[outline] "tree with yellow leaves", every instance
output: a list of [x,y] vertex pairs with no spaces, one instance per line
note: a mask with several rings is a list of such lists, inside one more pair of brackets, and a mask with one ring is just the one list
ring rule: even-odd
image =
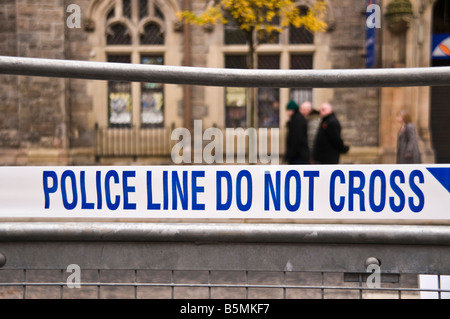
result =
[[[215,0],[204,12],[198,15],[190,11],[183,11],[178,13],[179,19],[185,22],[200,25],[216,25],[217,23],[226,24],[234,22],[245,33],[249,47],[248,58],[248,68],[255,68],[255,54],[259,39],[272,34],[282,32],[291,25],[297,27],[303,27],[311,32],[324,32],[327,26],[324,20],[327,6],[324,0],[316,0],[306,14],[302,15],[294,0]],[[253,98],[253,94],[250,94],[251,99],[250,106],[250,125],[253,126],[254,103]]]

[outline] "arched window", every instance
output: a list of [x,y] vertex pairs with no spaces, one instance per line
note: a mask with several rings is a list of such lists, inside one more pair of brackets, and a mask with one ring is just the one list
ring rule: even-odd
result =
[[140,44],[145,45],[160,45],[164,44],[164,37],[162,32],[161,31],[161,27],[157,23],[151,22],[144,27],[144,31],[140,36]]
[[107,33],[106,40],[107,45],[130,45],[131,43],[131,35],[128,29],[125,25],[118,23],[113,25],[109,26]]
[[[164,64],[165,43],[164,24],[165,19],[164,15],[154,0],[114,0],[105,17],[105,49],[107,62],[118,63]],[[164,85],[155,83],[142,83],[138,85],[133,85],[129,82],[117,81],[108,81],[108,127],[164,127]]]

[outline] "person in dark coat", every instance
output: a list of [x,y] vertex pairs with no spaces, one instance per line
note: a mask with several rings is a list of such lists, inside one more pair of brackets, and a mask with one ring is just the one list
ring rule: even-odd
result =
[[339,162],[340,155],[349,152],[349,146],[345,145],[341,136],[341,126],[336,116],[333,111],[333,106],[329,103],[323,103],[320,108],[321,121],[316,135],[313,150],[313,159],[315,164],[338,164]]
[[409,114],[404,109],[397,114],[397,118],[398,122],[402,125],[398,135],[397,154],[396,164],[417,164],[421,163],[421,155],[418,144],[415,127]]
[[287,126],[288,130],[286,139],[286,143],[285,162],[289,164],[310,164],[310,152],[308,144],[307,133],[307,122],[305,118],[299,111],[299,106],[295,101],[291,100],[286,106],[287,112],[290,117]]

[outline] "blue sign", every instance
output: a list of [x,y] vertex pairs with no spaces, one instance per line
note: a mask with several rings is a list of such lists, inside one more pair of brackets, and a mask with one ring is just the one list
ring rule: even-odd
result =
[[[366,25],[366,38],[365,43],[366,53],[365,62],[366,68],[372,68],[375,64],[375,43],[376,29],[372,27],[368,27],[366,22]],[[369,5],[376,4],[376,0],[366,0],[366,9]],[[366,21],[367,21],[372,14],[373,13],[368,10],[366,10]]]
[[432,49],[431,51],[432,59],[450,59],[450,34],[434,34],[432,40]]

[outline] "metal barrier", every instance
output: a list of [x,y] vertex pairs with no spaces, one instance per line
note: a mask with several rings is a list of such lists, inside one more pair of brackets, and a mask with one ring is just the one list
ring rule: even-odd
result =
[[[342,225],[258,224],[89,223],[0,223],[0,249],[6,263],[0,270],[0,296],[10,298],[184,298],[418,298],[422,292],[432,292],[449,297],[450,289],[424,289],[419,287],[417,274],[450,274],[450,228],[445,226]],[[381,268],[380,286],[375,288],[367,286],[367,266],[375,261]],[[70,288],[68,266],[75,264],[80,267],[80,288]]]
[[[375,298],[420,298],[423,293],[432,293],[437,297],[449,298],[450,291],[439,286],[445,275],[450,275],[450,227],[417,225],[267,224],[233,223],[188,223],[22,222],[0,222],[0,298]],[[450,85],[450,68],[432,68],[357,70],[232,70],[141,65],[126,65],[89,62],[0,57],[0,74],[7,74],[80,78],[89,79],[140,81],[186,84],[230,86],[327,87]],[[438,275],[436,288],[421,288],[419,274]],[[368,270],[372,264],[379,268],[380,285],[368,286],[374,274]],[[79,267],[79,281],[72,281],[72,265]]]
[[0,56],[0,74],[70,78],[101,80],[111,80],[178,84],[212,86],[245,87],[307,87],[324,88],[369,87],[434,86],[450,85],[450,67],[416,68],[388,68],[368,70],[364,69],[306,70],[251,70],[190,67],[155,65],[143,65],[133,64],[46,59],[11,57]]

